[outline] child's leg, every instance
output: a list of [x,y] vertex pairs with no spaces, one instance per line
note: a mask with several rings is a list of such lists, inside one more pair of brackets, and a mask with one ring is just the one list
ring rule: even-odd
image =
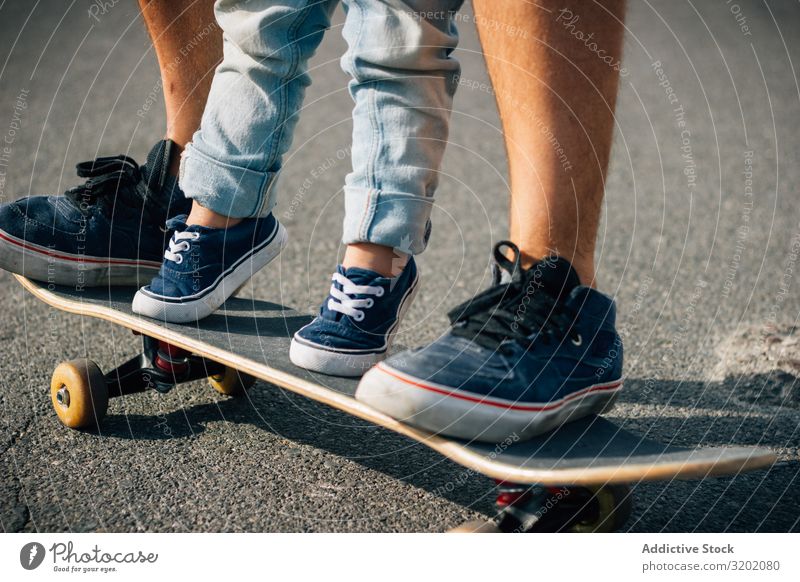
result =
[[328,25],[337,0],[218,0],[214,13],[224,33],[223,60],[215,73],[200,128],[184,151],[180,172],[180,185],[193,203],[191,214],[175,218],[167,224],[173,233],[158,276],[135,295],[132,309],[137,313],[173,322],[193,321],[209,315],[254,274],[276,257],[285,244],[287,234],[271,213],[275,201],[272,187],[281,165],[282,154],[288,149],[305,89],[309,82],[306,66]]
[[424,251],[430,231],[430,213],[448,133],[449,116],[460,66],[450,55],[458,42],[453,18],[461,0],[345,0],[347,18],[343,33],[350,48],[342,60],[343,67],[353,78],[349,87],[356,104],[353,116],[353,171],[347,176],[345,188],[346,210],[344,241],[348,246],[344,260],[333,277],[333,286],[316,319],[296,334],[289,354],[296,365],[331,374],[357,376],[386,356],[400,322],[419,287],[419,276],[412,255]]
[[344,3],[348,13],[343,33],[350,49],[342,59],[342,68],[352,76],[350,91],[356,104],[353,114],[353,171],[347,176],[345,189],[346,211],[343,240],[348,246],[343,265],[369,267],[385,275],[390,275],[389,269],[403,266],[403,256],[424,251],[430,231],[430,214],[447,139],[451,107],[460,68],[451,54],[458,40],[454,17],[463,0],[351,0]]
[[186,148],[182,162],[180,183],[187,196],[212,213],[236,219],[268,215],[276,202],[272,186],[281,165],[281,158],[289,147],[305,89],[311,83],[306,70],[308,59],[314,54],[328,25],[337,0],[219,0],[215,7],[216,18],[224,33],[224,58],[215,75],[200,128]]

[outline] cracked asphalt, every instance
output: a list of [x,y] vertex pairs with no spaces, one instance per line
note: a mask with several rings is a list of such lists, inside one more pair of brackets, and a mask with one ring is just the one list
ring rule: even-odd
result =
[[[661,2],[631,4],[616,134],[597,255],[601,288],[616,296],[626,348],[626,389],[611,417],[642,435],[687,446],[760,445],[775,449],[781,459],[772,469],[725,478],[639,484],[630,531],[798,531],[798,449],[800,418],[797,261],[800,248],[798,81],[800,8],[797,4],[739,1],[737,14],[725,3]],[[243,401],[223,398],[202,382],[181,386],[167,395],[143,394],[113,401],[101,432],[74,432],[58,424],[47,395],[51,371],[61,360],[89,356],[108,371],[138,351],[137,339],[120,327],[51,310],[24,291],[9,274],[0,275],[0,527],[8,531],[441,531],[492,511],[492,484],[408,440],[262,382]],[[104,154],[128,153],[140,160],[164,129],[161,107],[143,108],[160,90],[156,64],[134,2],[116,3],[95,23],[82,2],[0,2],[0,202],[30,194],[59,192],[76,183],[73,164]],[[463,83],[454,106],[452,136],[434,212],[434,236],[420,260],[424,286],[402,330],[401,342],[408,346],[431,340],[445,328],[446,310],[487,285],[490,244],[505,237],[508,199],[504,153],[496,111],[472,21],[466,16],[461,22]],[[309,312],[323,298],[338,252],[352,105],[337,60],[343,48],[340,14],[312,64],[314,79],[283,175],[278,213],[290,231],[290,244],[278,263],[258,274],[247,292]]]

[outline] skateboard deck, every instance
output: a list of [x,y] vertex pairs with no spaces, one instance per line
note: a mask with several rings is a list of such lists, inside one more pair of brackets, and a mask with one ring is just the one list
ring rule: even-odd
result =
[[106,320],[231,368],[315,400],[420,442],[459,464],[502,482],[548,486],[576,485],[583,486],[670,479],[689,479],[731,474],[766,467],[775,462],[775,454],[764,448],[734,446],[691,449],[661,443],[628,431],[614,422],[600,417],[589,417],[568,424],[557,430],[525,442],[486,443],[470,442],[439,436],[400,422],[354,399],[357,380],[318,374],[294,366],[287,357],[292,334],[311,318],[278,304],[251,298],[232,298],[216,313],[200,322],[191,324],[169,324],[133,314],[130,307],[135,289],[122,287],[70,289],[36,282],[17,276],[23,287],[50,306],[68,312]]

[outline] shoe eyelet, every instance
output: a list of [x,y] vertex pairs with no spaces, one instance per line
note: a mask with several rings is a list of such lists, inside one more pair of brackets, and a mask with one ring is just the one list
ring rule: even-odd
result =
[[183,260],[183,256],[178,254],[174,262],[179,265],[182,264]]
[[378,297],[382,297],[384,295],[385,291],[383,287],[380,287],[376,293],[377,298]]
[[575,338],[571,338],[571,343],[576,346],[578,347],[582,345],[583,341],[582,342],[582,337],[580,333],[577,333]]
[[357,314],[353,316],[353,318],[356,322],[360,322],[364,320],[365,316],[366,315],[362,312],[358,312]]
[[193,235],[193,240],[196,240],[200,238],[200,233],[198,232],[192,233]]
[[374,306],[374,299],[370,298],[369,298],[365,301],[367,302],[365,307],[368,308],[370,308]]

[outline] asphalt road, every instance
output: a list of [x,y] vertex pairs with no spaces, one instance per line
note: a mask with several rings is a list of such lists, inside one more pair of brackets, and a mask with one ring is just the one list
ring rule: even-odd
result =
[[[737,3],[634,2],[631,7],[617,128],[598,254],[601,288],[616,295],[626,344],[626,390],[612,417],[643,435],[683,445],[758,444],[778,450],[781,461],[770,470],[729,478],[638,485],[632,531],[778,531],[799,530],[798,451],[800,416],[797,255],[800,248],[798,81],[800,7],[794,3]],[[0,527],[6,531],[438,531],[492,510],[492,482],[478,477],[455,481],[460,468],[417,444],[271,386],[259,383],[244,402],[220,397],[204,383],[184,385],[165,396],[143,394],[113,402],[101,434],[70,431],[59,425],[48,400],[49,377],[58,361],[87,355],[109,370],[137,351],[137,340],[122,329],[47,309],[4,273],[0,277]],[[73,164],[103,154],[127,152],[140,160],[164,129],[160,107],[137,116],[153,91],[160,92],[154,58],[132,0],[114,4],[98,23],[88,17],[86,3],[0,1],[0,139],[4,139],[0,202],[35,193],[60,192],[75,183]],[[407,346],[430,340],[444,329],[447,309],[486,286],[489,249],[506,232],[507,194],[505,161],[497,116],[472,21],[463,18],[460,54],[465,82],[456,98],[451,142],[434,214],[435,230],[429,249],[420,258],[425,284],[399,339]],[[343,208],[341,186],[346,170],[351,104],[339,66],[341,13],[314,61],[314,80],[282,180],[279,212],[290,232],[292,242],[277,264],[257,276],[249,293],[309,311],[323,298],[336,257]]]

